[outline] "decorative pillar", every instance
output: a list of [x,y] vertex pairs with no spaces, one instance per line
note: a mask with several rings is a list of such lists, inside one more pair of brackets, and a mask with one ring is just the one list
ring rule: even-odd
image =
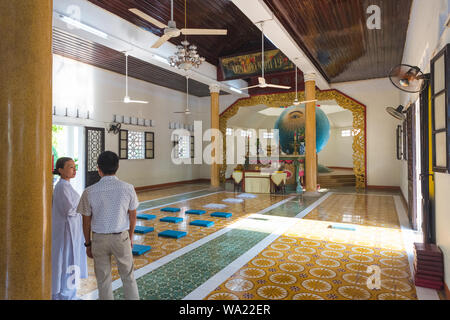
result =
[[[209,86],[211,98],[211,129],[215,129],[219,130],[219,99],[220,85],[216,84],[212,84]],[[219,150],[217,150],[218,145],[216,140],[215,142],[215,137],[212,137],[211,143],[214,147],[211,153],[212,164],[211,165],[211,186],[215,187],[219,187],[220,183],[219,174],[219,165],[217,162]]]
[[52,102],[52,0],[26,1],[0,0],[0,30],[5,31],[0,42],[0,111],[3,117],[0,127],[0,299],[51,299],[51,203],[52,197],[51,150]]
[[[306,112],[305,119],[306,117],[305,132],[305,168],[306,190],[308,193],[316,192],[317,184],[317,165],[316,142],[316,102],[310,102],[306,104]],[[315,74],[304,74],[305,86],[305,100],[315,100]]]

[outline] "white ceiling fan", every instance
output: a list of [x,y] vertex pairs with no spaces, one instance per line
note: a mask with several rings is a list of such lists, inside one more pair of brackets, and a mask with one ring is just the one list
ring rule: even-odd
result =
[[[295,83],[296,89],[295,93],[296,93],[295,99],[293,103],[293,105],[295,105],[296,106],[301,104],[304,103],[316,102],[317,100],[318,99],[311,100],[299,101],[298,98],[298,75],[297,64],[295,64]],[[299,58],[295,58],[296,62],[298,59]]]
[[126,87],[124,99],[120,101],[110,101],[113,102],[122,102],[127,104],[128,103],[133,103],[148,104],[148,101],[134,100],[131,99],[128,94],[128,54],[129,56],[128,52],[125,51],[124,54],[125,54],[126,62],[126,71],[125,73]]
[[272,88],[289,89],[292,87],[288,86],[287,86],[271,84],[266,83],[266,81],[264,77],[264,71],[265,67],[264,60],[264,33],[263,28],[264,22],[261,22],[262,40],[262,52],[261,57],[262,61],[261,66],[262,72],[262,76],[258,78],[258,83],[259,84],[239,89],[242,90],[249,89],[258,87],[263,88],[269,87]]
[[[295,63],[295,98],[293,104],[295,106],[297,106],[304,103],[309,103],[318,101],[317,99],[300,101],[298,99],[298,73],[297,66]],[[289,101],[278,101],[284,103]],[[295,58],[295,61],[299,60],[297,59],[299,58]]]
[[173,37],[177,37],[181,34],[186,35],[227,35],[227,29],[199,29],[185,28],[179,29],[176,27],[176,23],[173,18],[173,0],[171,0],[171,19],[167,25],[159,21],[136,8],[134,8],[128,10],[145,20],[162,29],[164,29],[164,35],[159,38],[152,46],[152,48],[158,48],[164,43]]
[[[189,110],[189,85],[188,87],[189,81],[189,77],[187,74],[186,79],[186,109],[183,111],[177,112],[173,112],[179,114],[184,114],[189,115],[193,113]],[[206,113],[204,112],[195,112],[198,113]]]

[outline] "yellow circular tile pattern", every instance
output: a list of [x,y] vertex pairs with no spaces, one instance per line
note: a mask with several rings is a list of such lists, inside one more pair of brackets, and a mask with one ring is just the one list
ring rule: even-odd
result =
[[[360,245],[335,243],[324,240],[310,243],[308,239],[298,237],[295,242],[289,241],[290,250],[276,244],[285,244],[286,237],[282,236],[276,240],[231,277],[208,295],[205,299],[216,299],[219,294],[234,294],[241,300],[256,299],[333,300],[396,300],[417,299],[410,273],[406,255],[402,252],[396,252],[375,247],[361,247]],[[369,278],[372,274],[367,273],[368,267],[374,265],[380,267],[381,275],[381,289],[368,289],[367,283]],[[245,283],[245,287],[249,289],[240,291],[234,288],[232,290],[227,287],[230,280],[237,280],[240,285],[244,279],[253,284]],[[244,287],[236,285],[240,290]],[[313,245],[309,247],[304,244]]]
[[[255,266],[265,271],[265,275],[254,279],[246,277],[238,271],[227,280],[242,278],[252,282],[254,287],[246,292],[231,292],[222,284],[209,294],[206,299],[220,293],[232,293],[237,295],[240,300],[270,299],[303,300],[400,300],[417,299],[409,268],[408,260],[403,245],[403,240],[393,197],[373,195],[333,194],[305,217],[292,226],[264,250],[245,265],[243,269]],[[367,283],[375,273],[367,274],[368,266],[380,267],[381,288],[369,289]],[[357,226],[356,231],[348,231],[329,228],[330,222],[353,224]],[[290,245],[289,249],[278,244]],[[278,259],[273,251],[279,251]],[[272,258],[266,257],[268,250]]]

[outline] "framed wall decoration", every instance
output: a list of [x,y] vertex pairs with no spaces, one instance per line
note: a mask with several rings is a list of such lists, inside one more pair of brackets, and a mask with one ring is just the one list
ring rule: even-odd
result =
[[403,129],[402,125],[398,125],[396,131],[396,150],[397,160],[402,160],[403,158]]
[[[223,57],[219,59],[218,78],[220,81],[246,77],[256,76],[261,74],[261,52],[255,52],[242,55]],[[294,70],[294,64],[278,49],[271,50],[264,51],[265,65],[265,74],[284,72]]]
[[402,136],[402,145],[403,143],[402,150],[402,155],[403,153],[402,159],[404,160],[408,160],[408,134],[407,136],[408,128],[408,123],[405,119],[405,121],[403,121]]

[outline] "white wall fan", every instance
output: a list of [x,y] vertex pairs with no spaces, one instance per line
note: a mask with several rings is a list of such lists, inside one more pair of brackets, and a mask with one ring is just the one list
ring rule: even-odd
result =
[[262,76],[258,78],[258,84],[256,85],[251,86],[242,88],[240,90],[255,88],[257,87],[262,88],[270,87],[271,88],[289,89],[292,87],[288,86],[287,86],[271,84],[266,83],[266,81],[264,77],[264,71],[265,67],[264,60],[264,32],[263,30],[264,22],[261,22],[262,42],[262,52],[261,57],[262,61],[261,66],[262,72]]
[[172,38],[180,36],[180,34],[187,35],[227,35],[227,29],[200,29],[186,28],[178,29],[174,20],[173,15],[173,0],[171,0],[171,19],[166,25],[163,23],[136,8],[131,8],[128,10],[145,20],[151,23],[159,28],[164,29],[164,35],[159,38],[152,46],[152,48],[158,48],[167,41]]
[[403,121],[406,119],[405,113],[407,112],[405,111],[404,110],[404,106],[402,105],[400,105],[396,108],[390,107],[386,107],[386,111],[392,116],[397,119]]
[[127,103],[125,104],[131,103],[148,104],[148,101],[137,100],[133,100],[129,97],[128,92],[128,52],[125,51],[124,54],[125,54],[126,62],[125,83],[126,81],[125,94],[124,99],[120,101],[109,101],[112,102],[118,102]]

